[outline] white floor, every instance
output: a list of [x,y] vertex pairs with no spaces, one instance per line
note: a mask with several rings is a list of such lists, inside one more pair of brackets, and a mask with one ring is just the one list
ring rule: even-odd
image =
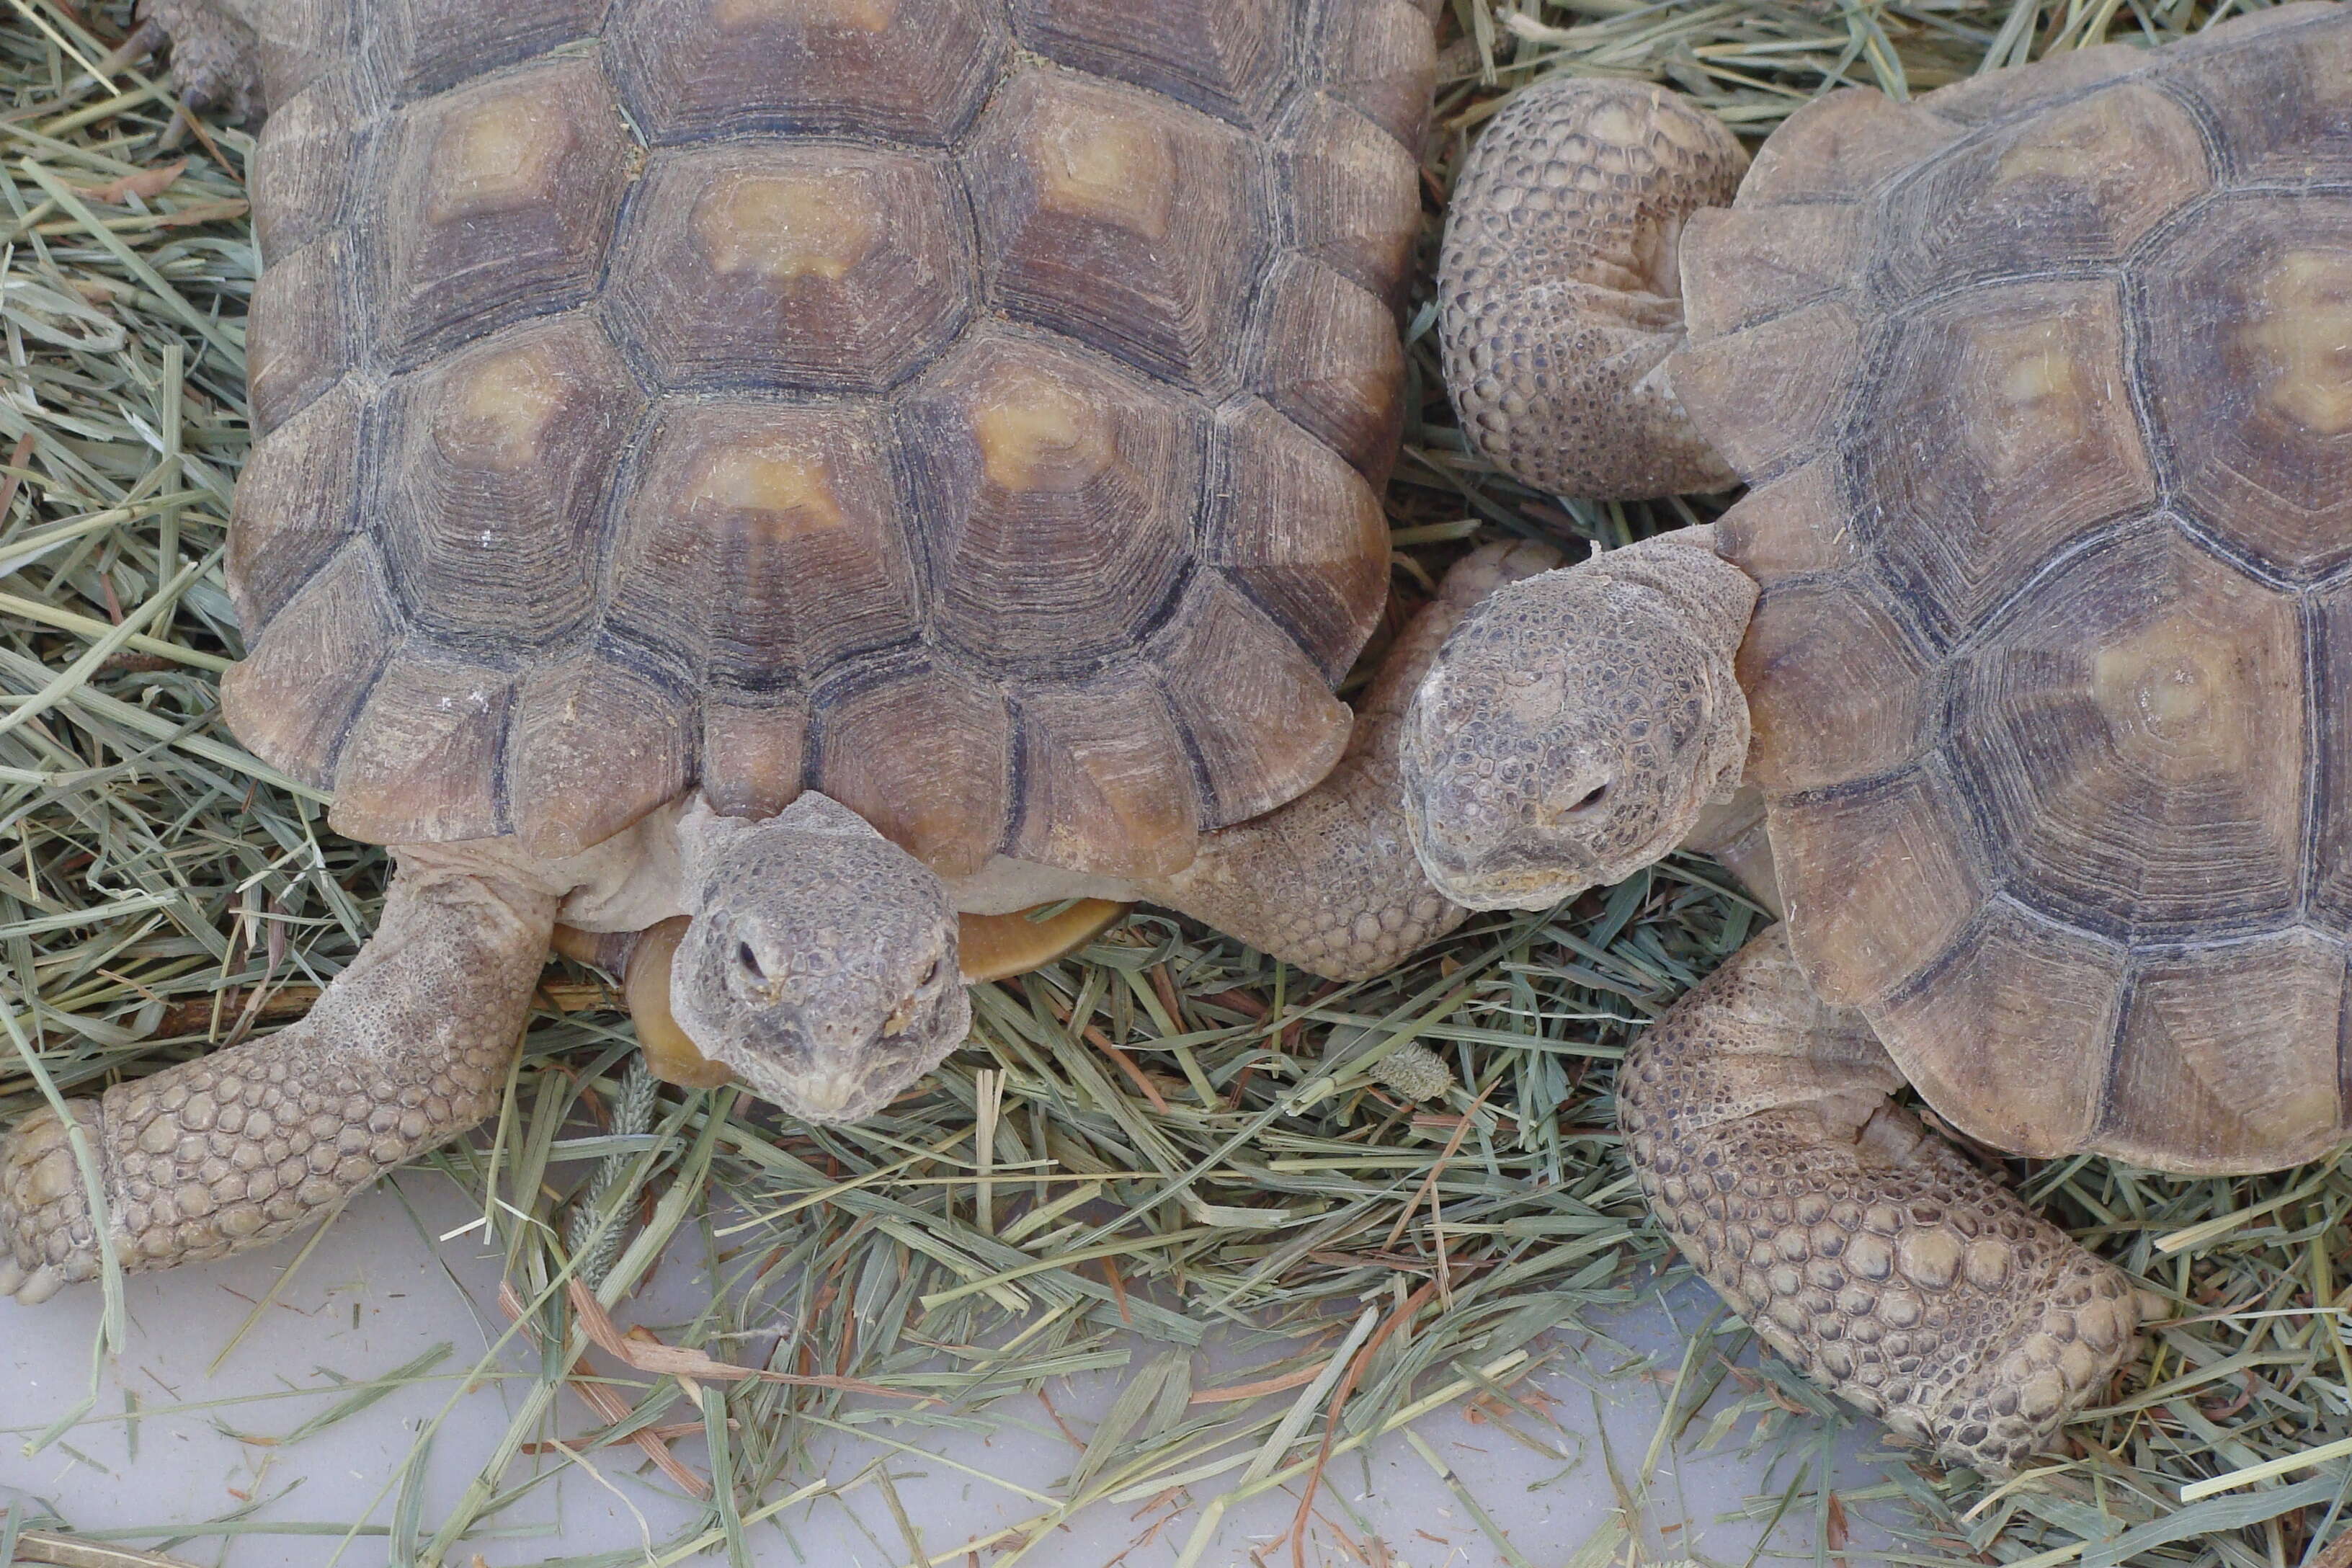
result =
[[[439,1245],[428,1237],[464,1221],[456,1194],[435,1176],[409,1174],[402,1192],[364,1194],[243,1338],[237,1331],[294,1253],[293,1247],[130,1282],[131,1352],[100,1375],[89,1415],[35,1454],[25,1445],[89,1396],[99,1298],[85,1288],[34,1310],[0,1302],[0,1518],[13,1501],[29,1516],[52,1509],[84,1531],[245,1517],[247,1532],[124,1541],[202,1563],[247,1568],[387,1563],[394,1468],[506,1321],[496,1310],[497,1270],[471,1237]],[[1332,1467],[1321,1512],[1354,1543],[1318,1527],[1305,1561],[1392,1568],[1579,1568],[1695,1556],[1723,1564],[1788,1556],[1815,1562],[1822,1509],[1810,1480],[1769,1531],[1762,1521],[1821,1445],[1808,1437],[1738,1452],[1754,1422],[1743,1416],[1715,1453],[1665,1452],[1645,1489],[1638,1482],[1683,1346],[1673,1317],[1697,1321],[1699,1298],[1682,1289],[1611,1326],[1619,1340],[1653,1355],[1644,1364],[1593,1336],[1562,1336],[1538,1347],[1549,1364],[1522,1390],[1541,1390],[1556,1427],[1517,1436],[1449,1406],[1413,1426],[1508,1543],[1501,1546],[1401,1432]],[[891,1568],[945,1556],[960,1566],[1004,1562],[995,1547],[968,1556],[953,1549],[1035,1512],[1037,1503],[971,1473],[978,1468],[1049,1492],[1076,1454],[1039,1403],[1017,1398],[992,1407],[987,1436],[924,1439],[930,1459],[843,1442],[822,1453],[822,1475],[844,1489],[786,1508],[750,1533],[758,1563]],[[697,1514],[625,1447],[602,1451],[523,1500],[450,1557],[495,1568],[601,1551],[647,1562],[641,1544],[672,1540]],[[1176,1562],[1216,1483],[1173,1500],[1093,1510],[1019,1558],[1033,1568],[1155,1568]],[[421,1535],[478,1471],[508,1422],[514,1385],[488,1381],[457,1397],[431,1450]],[[1223,1517],[1200,1564],[1287,1564],[1295,1492],[1273,1492]],[[292,1443],[271,1442],[336,1404],[335,1381],[383,1377],[443,1343],[452,1348],[434,1377]],[[1050,1389],[1053,1408],[1082,1439],[1118,1386],[1110,1378]],[[1879,1483],[1875,1434],[1866,1429],[1834,1443],[1841,1493]],[[555,1428],[585,1432],[593,1419],[567,1394]],[[641,1310],[656,1321],[675,1280],[658,1281]],[[1854,1509],[1853,1548],[1880,1539]],[[523,1457],[504,1481],[562,1460]],[[1696,1447],[1711,1424],[1706,1415],[1687,1426],[1684,1447]],[[701,1444],[679,1441],[678,1458],[700,1470]],[[1211,1386],[1221,1369],[1205,1354],[1194,1386]],[[357,1518],[381,1528],[344,1541],[341,1531]]]

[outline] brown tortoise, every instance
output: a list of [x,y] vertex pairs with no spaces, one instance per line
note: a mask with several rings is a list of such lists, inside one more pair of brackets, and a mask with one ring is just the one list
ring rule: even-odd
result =
[[2180,1173],[2256,1173],[2326,1154],[2347,1138],[2352,870],[2352,11],[2307,3],[2257,12],[2167,48],[2090,47],[1899,102],[1850,89],[1794,113],[1749,167],[1723,127],[1659,89],[1565,80],[1529,89],[1494,119],[1458,185],[1441,282],[1450,377],[1467,427],[1496,462],[1562,492],[1643,494],[1746,479],[1752,489],[1724,518],[1502,589],[1443,649],[1408,718],[1403,761],[1415,844],[1438,887],[1472,906],[1540,905],[1650,863],[1704,821],[1719,838],[1761,797],[1767,826],[1730,858],[1786,916],[1643,1035],[1624,1062],[1619,1102],[1633,1167],[1674,1240],[1770,1344],[1906,1436],[1981,1468],[2015,1467],[2133,1357],[2138,1305],[2125,1278],[2042,1220],[1887,1094],[1907,1082],[1953,1128],[1998,1150],[2046,1157],[2090,1151]]
[[[847,1120],[877,1110],[963,1038],[970,1015],[958,972],[1009,973],[1093,934],[1110,900],[1159,900],[1328,976],[1371,973],[1463,918],[1420,874],[1399,815],[1392,732],[1426,658],[1478,590],[1548,561],[1482,552],[1398,645],[1360,717],[1332,695],[1382,610],[1389,561],[1379,494],[1402,417],[1395,308],[1419,217],[1417,147],[1434,68],[1430,17],[1413,0],[257,0],[243,23],[196,0],[152,0],[194,97],[269,106],[250,181],[265,268],[252,307],[248,369],[257,443],[237,491],[228,574],[250,650],[223,685],[229,721],[257,754],[334,795],[333,825],[397,851],[381,930],[299,1026],[73,1104],[124,1267],[151,1268],[275,1238],[495,1106],[556,923],[618,969],[662,1071],[692,1082],[734,1076],[799,1115]],[[100,1240],[67,1122],[37,1112],[0,1146],[0,1292],[36,1300],[100,1267]],[[1012,912],[1076,896],[1097,900],[1042,924]]]

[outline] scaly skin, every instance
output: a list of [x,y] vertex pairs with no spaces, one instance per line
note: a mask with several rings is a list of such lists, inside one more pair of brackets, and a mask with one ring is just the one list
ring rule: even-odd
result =
[[[405,850],[376,935],[301,1022],[275,1034],[66,1105],[89,1135],[122,1267],[133,1272],[214,1258],[275,1240],[315,1219],[378,1176],[475,1126],[498,1105],[551,931],[555,897],[471,873],[462,853],[446,848]],[[0,1141],[0,1291],[31,1304],[99,1272],[101,1258],[82,1177],[63,1123],[45,1108]]]
[[1560,77],[1523,89],[1486,128],[1468,155],[1449,211],[1439,282],[1444,372],[1465,435],[1486,458],[1538,488],[1573,496],[1639,498],[1727,487],[1735,477],[1689,420],[1668,382],[1668,359],[1685,338],[1677,246],[1683,222],[1696,208],[1729,205],[1748,159],[1723,124],[1652,83]]
[[1197,858],[1180,874],[1137,884],[1138,896],[1173,908],[1318,975],[1347,981],[1378,974],[1458,925],[1469,912],[1432,886],[1413,851],[1404,817],[1398,752],[1407,708],[1442,644],[1472,608],[1496,589],[1556,566],[1558,553],[1542,544],[1485,545],[1455,563],[1434,598],[1400,634],[1359,712],[1347,753],[1318,786],[1277,810],[1204,837]]
[[2137,1356],[2137,1300],[2127,1279],[2038,1215],[1885,1095],[1902,1080],[1860,1016],[1814,999],[1778,926],[1758,937],[1644,1034],[1624,1061],[1619,1089],[1621,1122],[1634,1171],[1666,1231],[1700,1272],[1772,1347],[1819,1383],[1948,1462],[2000,1476],[2015,1470]]

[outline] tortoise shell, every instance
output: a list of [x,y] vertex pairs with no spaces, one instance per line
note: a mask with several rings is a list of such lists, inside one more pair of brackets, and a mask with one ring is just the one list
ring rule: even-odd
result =
[[724,811],[761,816],[820,788],[950,876],[1003,852],[1096,874],[1139,877],[1181,868],[1200,832],[1261,813],[1312,785],[1339,756],[1351,719],[1332,693],[1382,607],[1388,545],[1378,494],[1401,427],[1402,359],[1393,311],[1420,216],[1415,152],[1434,68],[1431,24],[1414,0],[287,0],[263,21],[268,120],[251,179],[264,269],[252,306],[248,364],[257,445],[236,495],[228,574],[250,649],[223,687],[232,726],[267,761],[335,795],[338,828],[382,843],[515,835],[536,854],[575,853],[697,784]]
[[2315,1157],[2346,1136],[2347,938],[2352,927],[2352,10],[2308,3],[2261,12],[2157,52],[2109,45],[1975,79],[1899,106],[1866,89],[1838,94],[1795,114],[1761,151],[1733,206],[1693,219],[1683,251],[1691,337],[1672,378],[1702,428],[1755,488],[1725,520],[1726,549],[1764,588],[1739,659],[1794,950],[1824,998],[1862,1009],[1921,1094],[1960,1130],[2000,1148],[2040,1156],[2092,1150],[2179,1172],[2250,1171]]

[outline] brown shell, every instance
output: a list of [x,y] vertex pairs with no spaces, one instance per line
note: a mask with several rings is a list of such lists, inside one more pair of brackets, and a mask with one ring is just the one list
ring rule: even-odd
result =
[[1693,334],[1674,382],[1695,416],[1756,488],[1726,521],[1731,552],[1764,586],[1740,662],[1795,950],[1825,998],[1863,1008],[1914,1084],[1960,1129],[1998,1147],[2042,1156],[2090,1149],[2180,1172],[2252,1171],[2315,1157],[2347,1136],[2352,872],[2352,9],[2308,3],[2258,13],[2154,53],[2112,45],[1970,80],[1905,105],[1851,90],[1801,110],[1766,145],[1733,208],[1695,218],[1684,241]]
[[258,755],[335,794],[338,826],[381,842],[515,834],[540,854],[576,852],[696,784],[727,811],[772,813],[806,787],[834,795],[947,873],[970,871],[1000,850],[1095,873],[1141,876],[1181,868],[1201,832],[1265,811],[1315,783],[1340,752],[1349,717],[1330,691],[1370,631],[1385,594],[1388,547],[1378,496],[1401,422],[1402,368],[1393,314],[1419,216],[1416,146],[1434,68],[1431,25],[1420,0],[297,0],[264,21],[271,104],[252,182],[266,262],[249,337],[257,447],[237,497],[229,574],[251,650],[224,685],[231,723]]

